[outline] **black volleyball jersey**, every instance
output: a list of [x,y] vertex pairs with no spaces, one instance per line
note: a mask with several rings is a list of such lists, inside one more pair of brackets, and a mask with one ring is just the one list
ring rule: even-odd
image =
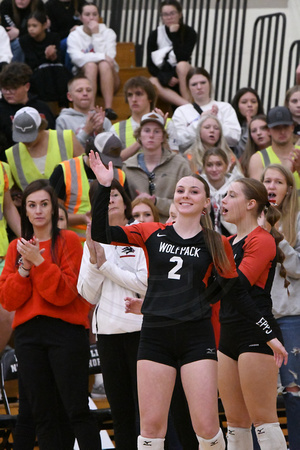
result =
[[92,239],[99,242],[140,246],[144,250],[148,266],[148,289],[143,303],[142,312],[148,316],[161,317],[179,321],[190,321],[210,317],[211,310],[210,303],[218,300],[229,292],[228,296],[237,309],[252,323],[257,325],[261,334],[265,338],[273,333],[270,327],[264,321],[260,313],[253,306],[253,302],[250,296],[242,286],[236,269],[232,250],[230,244],[226,238],[222,236],[223,244],[231,267],[226,273],[216,269],[217,280],[208,286],[213,267],[212,259],[205,242],[203,231],[188,239],[184,239],[179,236],[171,224],[151,223],[139,223],[124,227],[108,226],[108,208],[110,189],[100,185],[93,206],[92,231]]

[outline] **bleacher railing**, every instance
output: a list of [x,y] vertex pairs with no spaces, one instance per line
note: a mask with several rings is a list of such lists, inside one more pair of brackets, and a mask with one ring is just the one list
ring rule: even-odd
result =
[[[219,100],[230,101],[239,88],[247,85],[256,89],[261,97],[266,110],[280,103],[279,97],[282,93],[282,72],[286,73],[288,69],[283,67],[283,57],[286,27],[286,16],[282,13],[271,14],[258,17],[249,36],[245,36],[247,12],[247,0],[181,0],[184,22],[193,27],[198,32],[198,39],[192,57],[192,65],[205,67],[211,73],[214,89],[214,97]],[[159,7],[161,0],[98,0],[99,11],[105,23],[114,29],[120,42],[135,42],[137,66],[146,66],[146,50],[148,37],[151,31],[157,27],[160,22]],[[252,41],[250,60],[244,50],[244,44],[245,38]],[[299,54],[300,50],[298,45],[296,58],[300,61]],[[248,78],[248,83],[240,80]],[[293,67],[289,62],[289,68]]]
[[283,56],[286,27],[286,16],[282,13],[277,13],[258,17],[255,21],[252,36],[252,43],[249,70],[248,86],[250,86],[257,90],[266,109],[269,110],[271,106],[279,105],[280,88],[282,72]]
[[300,63],[300,40],[295,40],[297,41],[292,42],[289,52],[288,65],[287,75],[286,90],[287,90],[295,84],[295,74],[296,68]]

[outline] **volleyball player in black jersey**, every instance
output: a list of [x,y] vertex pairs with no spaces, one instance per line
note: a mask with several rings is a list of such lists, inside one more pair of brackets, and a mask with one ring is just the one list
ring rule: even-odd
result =
[[[254,424],[261,450],[286,450],[286,442],[279,425],[276,408],[278,368],[274,362],[272,350],[259,335],[255,326],[245,321],[241,314],[232,307],[230,298],[224,297],[221,302],[220,318],[221,330],[218,357],[219,391],[224,406],[228,427],[228,450],[248,450],[253,448],[251,429],[251,424]],[[251,296],[257,307],[279,337],[281,333],[272,313],[272,302],[270,293],[274,276],[277,257],[279,253],[274,237],[279,240],[283,238],[273,227],[269,232],[259,226],[257,220],[266,207],[266,219],[272,227],[279,220],[280,215],[273,206],[269,205],[267,191],[263,184],[256,180],[243,178],[234,182],[229,186],[228,194],[223,200],[223,214],[225,220],[237,226],[237,234],[229,239],[231,243],[240,280]],[[282,277],[282,288],[286,281]]]
[[210,319],[210,313],[211,289],[206,289],[214,265],[224,290],[230,288],[235,303],[257,326],[262,338],[270,342],[276,353],[279,365],[287,353],[261,314],[257,314],[250,297],[240,286],[230,245],[227,240],[211,230],[202,227],[200,220],[203,212],[209,204],[209,190],[207,184],[198,176],[183,177],[177,184],[174,200],[179,214],[175,224],[145,223],[122,227],[107,227],[107,210],[111,183],[113,175],[112,164],[107,170],[96,153],[91,152],[90,157],[91,166],[100,184],[94,207],[92,226],[92,238],[97,241],[111,243],[124,243],[141,246],[145,251],[149,271],[148,288],[142,309],[144,315],[137,366],[138,376],[138,389],[141,423],[141,435],[138,439],[138,449],[162,450],[164,446],[164,439],[170,402],[176,376],[176,367],[180,367],[181,378],[189,406],[193,425],[201,449],[225,450],[225,442],[219,426],[217,403],[217,366],[214,336]]

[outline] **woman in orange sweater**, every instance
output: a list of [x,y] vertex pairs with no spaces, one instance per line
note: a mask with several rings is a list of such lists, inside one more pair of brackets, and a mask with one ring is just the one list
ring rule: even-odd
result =
[[16,311],[13,326],[15,330],[15,347],[19,365],[19,376],[24,394],[29,402],[35,423],[40,450],[51,449],[59,450],[64,448],[59,431],[59,419],[57,415],[57,391],[61,398],[81,450],[97,450],[101,449],[99,434],[96,426],[91,417],[88,405],[88,374],[89,346],[87,333],[89,305],[79,295],[76,288],[82,253],[82,248],[77,234],[67,230],[59,230],[57,226],[58,210],[57,199],[47,180],[36,180],[28,185],[24,191],[21,210],[22,238],[14,241],[9,246],[4,268],[0,280],[0,301],[3,307],[9,311]]

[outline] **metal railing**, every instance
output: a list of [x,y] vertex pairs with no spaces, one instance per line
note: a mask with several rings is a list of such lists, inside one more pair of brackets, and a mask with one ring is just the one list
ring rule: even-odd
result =
[[[204,66],[211,74],[214,86],[215,97],[219,100],[230,100],[239,86],[241,73],[244,39],[244,34],[247,6],[247,0],[182,0],[184,22],[194,28],[197,33],[198,37],[192,57],[192,66]],[[114,29],[117,34],[118,42],[130,41],[135,43],[137,66],[146,66],[147,40],[150,32],[156,28],[160,22],[159,7],[161,0],[98,0],[99,10],[104,22],[110,27]]]
[[300,63],[300,40],[296,40],[291,44],[289,52],[287,76],[286,89],[287,90],[291,87],[295,85],[295,76],[296,68]]
[[[247,70],[249,60],[245,59],[244,49],[247,9],[247,0],[181,0],[184,22],[194,28],[198,35],[197,41],[192,57],[192,66],[204,66],[210,73],[213,81],[215,98],[224,101],[231,101],[235,93],[241,87],[242,70]],[[256,89],[261,97],[266,110],[275,105],[279,102],[283,55],[286,29],[286,18],[284,14],[278,13],[258,17],[255,22],[251,36],[252,41],[249,70],[248,85]],[[159,6],[162,0],[97,0],[101,16],[106,24],[114,29],[120,42],[134,42],[136,50],[136,60],[137,66],[146,66],[146,54],[147,40],[151,31],[157,27],[160,22]],[[299,46],[297,46],[297,56],[299,60]]]
[[266,110],[279,104],[280,87],[282,72],[282,67],[284,46],[286,27],[286,16],[282,13],[277,13],[258,17],[254,24],[252,39],[252,44],[249,71],[248,85],[257,90],[264,105]]

